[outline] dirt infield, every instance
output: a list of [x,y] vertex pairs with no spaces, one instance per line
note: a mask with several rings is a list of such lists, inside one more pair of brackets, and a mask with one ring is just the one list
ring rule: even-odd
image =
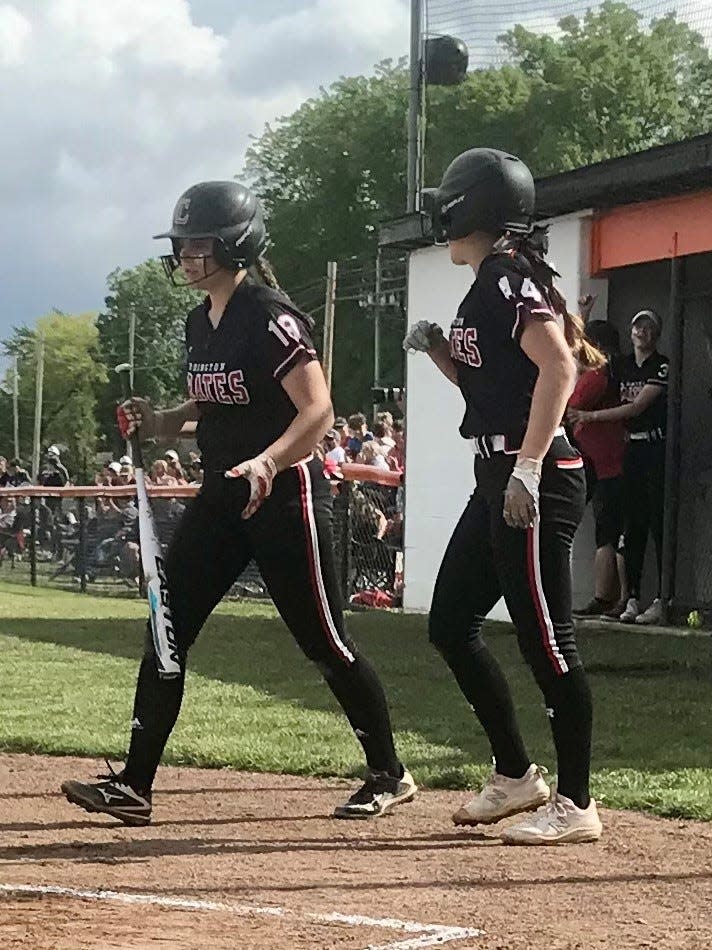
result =
[[283,776],[168,768],[161,771],[154,802],[154,824],[130,830],[108,819],[94,818],[67,804],[57,791],[62,778],[92,776],[100,766],[92,760],[0,755],[0,947],[39,950],[194,948],[256,950],[321,948],[411,950],[432,946],[494,950],[573,950],[665,947],[670,950],[712,948],[712,825],[647,818],[633,813],[603,812],[605,837],[600,844],[550,849],[513,848],[500,845],[495,829],[484,835],[453,828],[448,817],[465,796],[450,792],[424,792],[393,815],[374,822],[338,822],[327,816],[351,784]]

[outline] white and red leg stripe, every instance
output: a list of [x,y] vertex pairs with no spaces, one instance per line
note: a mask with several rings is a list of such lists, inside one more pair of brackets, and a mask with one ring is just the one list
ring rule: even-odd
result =
[[557,674],[562,675],[568,672],[569,668],[556,640],[554,628],[550,615],[542,583],[540,557],[540,518],[537,517],[533,526],[527,530],[527,565],[529,586],[536,612],[543,645],[547,655]]
[[348,664],[355,663],[355,657],[343,641],[335,624],[328,600],[322,572],[316,523],[314,512],[311,485],[311,477],[308,467],[303,461],[295,465],[300,481],[302,510],[307,546],[307,556],[315,601],[324,632],[332,649]]

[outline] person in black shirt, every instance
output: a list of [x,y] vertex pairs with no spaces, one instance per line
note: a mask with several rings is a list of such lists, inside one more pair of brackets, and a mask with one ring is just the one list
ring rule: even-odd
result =
[[23,467],[22,459],[14,458],[8,463],[8,480],[7,485],[13,487],[17,487],[31,484],[31,479],[29,473]]
[[159,236],[172,240],[173,253],[162,258],[171,279],[180,269],[187,283],[209,294],[188,316],[186,326],[188,400],[177,408],[155,412],[145,400],[134,398],[118,408],[123,439],[139,425],[143,436],[175,439],[186,421],[197,421],[197,438],[204,474],[201,491],[182,517],[165,559],[173,623],[182,666],[179,678],[160,678],[149,633],[138,680],[129,753],[123,771],[95,784],[67,781],[61,786],[70,802],[114,816],[128,824],[147,824],[151,814],[151,789],[163,749],[177,719],[182,697],[186,655],[209,615],[254,556],[280,614],[305,654],[317,664],[363,747],[369,769],[364,785],[333,813],[340,818],[376,818],[415,796],[416,786],[396,754],[385,695],[373,667],[358,651],[345,629],[333,553],[331,489],[313,449],[334,419],[329,393],[311,339],[312,321],[283,294],[262,254],[268,240],[257,197],[239,183],[229,181],[200,183],[181,195],[175,210],[171,230]]
[[[592,705],[590,690],[575,644],[572,618],[571,545],[586,503],[582,457],[568,442],[561,423],[576,377],[576,360],[587,366],[602,365],[605,357],[583,338],[583,321],[570,315],[553,281],[556,272],[545,262],[546,230],[533,227],[535,187],[530,171],[518,158],[492,149],[475,148],[457,157],[446,171],[440,188],[425,195],[455,264],[472,266],[477,278],[459,308],[446,342],[439,326],[422,320],[405,336],[404,349],[426,351],[445,376],[461,390],[466,405],[459,433],[469,441],[475,456],[476,487],[448,545],[435,585],[430,616],[430,638],[450,667],[490,741],[496,768],[480,794],[453,815],[456,824],[492,824],[511,814],[536,810],[536,814],[503,831],[502,838],[509,843],[548,844],[597,840],[602,828],[589,788]],[[482,622],[503,595],[517,631],[520,648],[545,698],[558,759],[558,786],[550,791],[525,748],[506,678],[481,635]]]
[[[661,319],[655,311],[646,309],[636,313],[631,322],[632,353],[612,363],[612,376],[618,388],[621,406],[590,412],[574,412],[575,421],[594,422],[625,421],[628,428],[628,441],[624,459],[623,482],[624,512],[624,554],[629,587],[629,599],[619,618],[624,623],[653,624],[663,622],[663,606],[660,596],[662,560],[668,376],[669,360],[656,349],[662,326]],[[648,534],[653,536],[657,561],[657,595],[647,609],[641,612],[640,605],[641,584]]]
[[[41,543],[49,545],[55,558],[61,557],[62,551],[62,541],[60,529],[60,524],[62,516],[62,498],[58,497],[41,498],[38,508],[39,534]],[[59,448],[55,445],[50,445],[47,449],[42,469],[38,476],[38,485],[45,487],[65,487],[69,481],[68,471],[62,462]]]

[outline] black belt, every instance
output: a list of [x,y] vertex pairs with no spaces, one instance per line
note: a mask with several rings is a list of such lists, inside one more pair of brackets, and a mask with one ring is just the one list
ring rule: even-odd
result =
[[[484,435],[472,437],[469,440],[474,455],[483,458],[488,459],[494,454],[499,454],[516,455],[519,451],[519,447],[513,448],[509,448],[509,439],[504,435],[499,434],[495,435]],[[561,436],[565,436],[565,429],[560,427],[554,432],[554,437]]]
[[665,431],[661,428],[657,428],[652,430],[640,432],[629,432],[629,439],[632,441],[638,441],[657,442],[665,440]]

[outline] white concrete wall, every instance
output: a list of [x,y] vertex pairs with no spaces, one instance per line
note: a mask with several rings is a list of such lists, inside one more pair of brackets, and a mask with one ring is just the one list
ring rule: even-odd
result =
[[[467,444],[457,433],[465,405],[457,388],[448,382],[424,354],[408,355],[406,372],[407,402],[407,440],[404,593],[404,608],[416,611],[428,611],[435,579],[447,542],[474,486],[473,457]],[[446,335],[459,304],[474,278],[470,268],[451,265],[447,247],[432,247],[414,252],[410,255],[408,285],[408,325],[424,319],[440,323]],[[559,284],[573,311],[580,294],[595,293],[599,295],[593,314],[593,318],[605,318],[607,303],[607,281],[590,281],[588,259],[590,214],[575,214],[551,221],[549,258],[563,276]],[[574,591],[577,599],[589,597],[592,587],[593,545],[591,521],[588,517],[577,538],[574,554]],[[498,619],[509,619],[504,605],[501,601],[490,615]]]
[[[448,540],[474,486],[473,455],[457,431],[463,414],[464,403],[460,391],[443,376],[425,354],[413,354],[406,357],[406,410],[407,454],[405,487],[406,495],[404,575],[404,605],[407,609],[425,611],[429,609],[435,577]],[[410,257],[408,281],[408,325],[424,319],[439,323],[446,335],[459,304],[473,281],[471,268],[452,266],[447,248],[434,247],[415,251]]]

